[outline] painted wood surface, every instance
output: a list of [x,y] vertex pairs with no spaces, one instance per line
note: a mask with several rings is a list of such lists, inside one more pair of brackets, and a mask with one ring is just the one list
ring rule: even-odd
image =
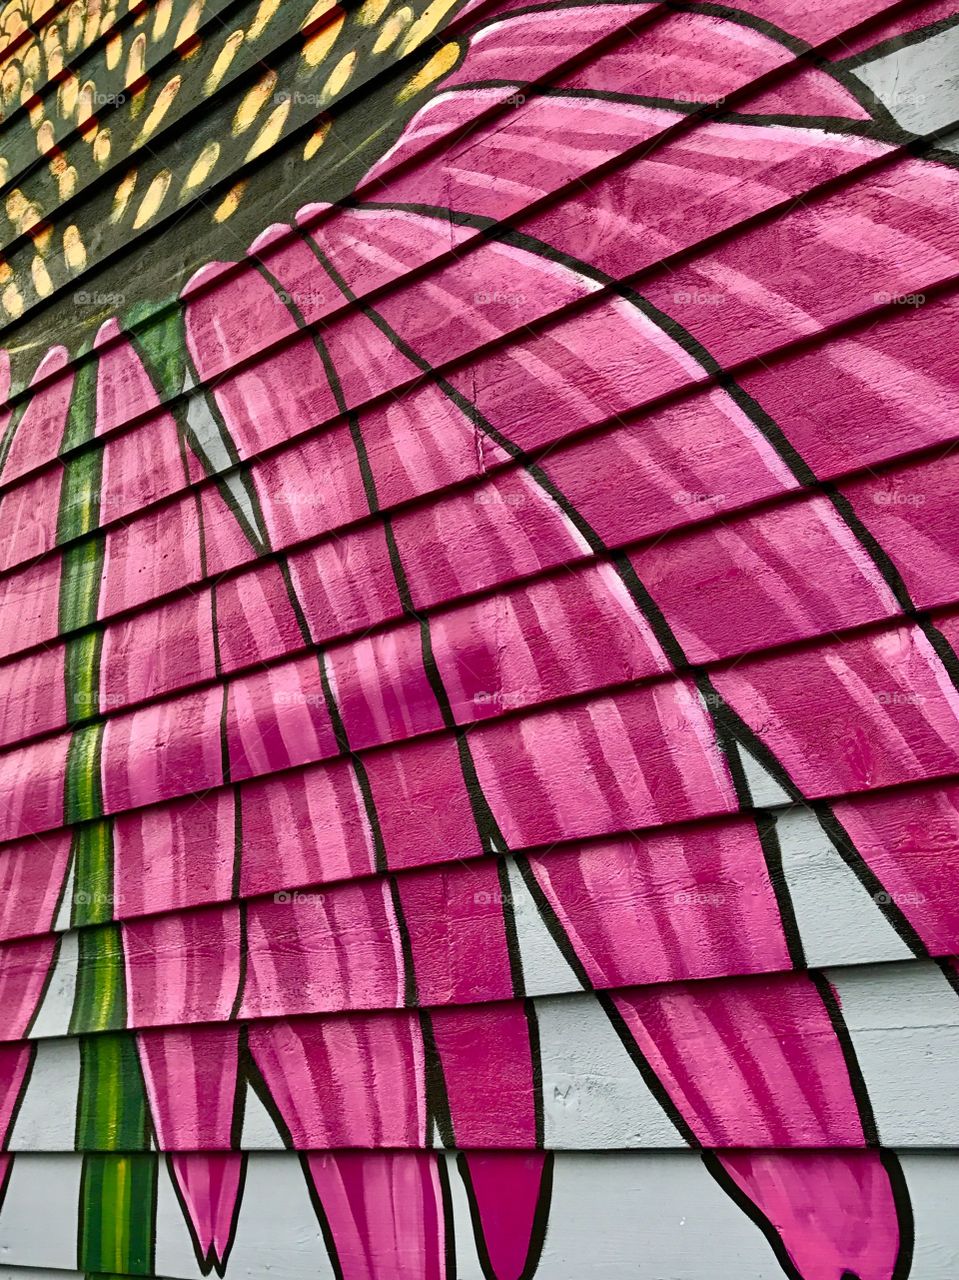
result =
[[959,620],[957,23],[948,0],[712,3],[326,0],[11,0],[0,12],[0,1278],[146,1275],[412,1280],[744,1277],[798,1280],[952,1280],[959,1252],[954,1223],[959,1035]]

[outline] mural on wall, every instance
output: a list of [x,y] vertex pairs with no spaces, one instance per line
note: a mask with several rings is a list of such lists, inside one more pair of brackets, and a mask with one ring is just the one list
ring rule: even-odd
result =
[[956,315],[959,214],[954,73],[959,7],[948,3],[638,2],[187,0],[11,0],[0,13],[3,353],[0,432],[0,1271],[166,1276],[285,1274],[359,1280],[565,1280],[579,1275],[890,1280],[954,1275],[959,1011],[959,590]]

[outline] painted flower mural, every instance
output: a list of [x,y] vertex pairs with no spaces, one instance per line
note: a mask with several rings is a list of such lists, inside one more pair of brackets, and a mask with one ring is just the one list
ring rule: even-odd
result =
[[[54,343],[8,401],[0,457],[5,689],[2,742],[0,1007],[5,1010],[0,1127],[12,1146],[45,1040],[76,1044],[76,1268],[95,1274],[161,1274],[165,1194],[174,1195],[201,1274],[226,1274],[252,1203],[248,1182],[265,1131],[297,1161],[332,1274],[358,1280],[455,1276],[465,1239],[488,1280],[574,1274],[551,1246],[568,1149],[683,1148],[738,1229],[751,1225],[783,1274],[798,1280],[906,1280],[915,1258],[914,1196],[885,1111],[879,1113],[845,966],[932,972],[953,1003],[959,671],[953,647],[955,370],[928,357],[951,323],[959,180],[951,152],[906,130],[854,69],[857,58],[952,29],[941,4],[906,17],[860,1],[840,7],[483,3],[473,0],[390,90],[404,117],[359,146],[365,175],[348,197],[309,202],[193,271],[175,301],[104,317],[85,351]],[[354,15],[318,6],[295,24],[296,67],[349,81],[362,56],[326,60],[346,20],[414,52],[447,10],[392,11],[368,2]],[[604,1088],[605,1044],[649,1110],[588,1118]],[[259,119],[279,81],[258,72],[232,120]],[[283,89],[260,154],[280,142],[294,99]],[[155,39],[202,14],[151,10]],[[189,60],[200,26],[157,54]],[[278,8],[261,4],[243,38],[255,42]],[[109,60],[115,13],[94,23]],[[145,119],[175,108],[168,80]]]

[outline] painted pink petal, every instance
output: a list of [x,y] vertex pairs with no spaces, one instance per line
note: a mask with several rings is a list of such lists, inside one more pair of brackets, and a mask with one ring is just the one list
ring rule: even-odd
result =
[[398,926],[388,884],[377,879],[339,885],[326,891],[275,894],[273,900],[251,901],[247,913],[247,973],[240,1016],[244,1018],[276,1017],[286,1014],[345,1009],[398,1007],[404,1003],[404,967]]
[[915,31],[944,19],[954,17],[956,12],[955,0],[924,0],[924,2],[911,6],[904,11],[895,11],[882,22],[870,24],[863,33],[846,36],[831,52],[832,59],[838,61],[863,53],[895,37]]
[[375,870],[373,839],[352,765],[336,760],[327,765],[279,777],[248,782],[238,791],[242,815],[243,850],[240,888],[241,896],[252,896],[285,888],[363,876]]
[[[922,307],[895,307],[857,330],[839,333],[778,361],[763,360],[740,377],[740,383],[773,418],[816,475],[823,478],[872,466],[935,443],[954,439],[959,412],[959,354],[950,338],[959,322],[959,290],[929,298]],[[842,420],[845,430],[837,433],[831,425]],[[935,362],[928,360],[932,349],[941,354]]]
[[524,471],[514,469],[498,474],[479,489],[455,493],[428,505],[422,504],[398,516],[392,528],[416,606],[429,607],[475,591],[489,590],[513,578],[530,575],[588,554],[588,545],[554,500]]
[[605,988],[779,970],[791,967],[779,910],[754,822],[739,820],[650,835],[643,839],[624,839],[530,857],[531,867],[592,985]]
[[[356,456],[356,449],[347,424],[338,423],[305,441],[254,464],[252,474],[257,488],[271,545],[282,547],[322,534],[366,515],[369,509]],[[299,424],[299,432],[311,424],[305,418]]]
[[214,1268],[222,1276],[238,1213],[245,1157],[239,1154],[224,1154],[233,1145],[238,1076],[238,1026],[234,1024],[197,1030],[169,1029],[142,1032],[136,1037],[159,1150],[172,1153],[168,1163],[192,1236],[204,1275]]
[[[60,646],[30,653],[4,668],[5,695],[0,708],[0,746],[10,745],[24,738],[63,726],[67,719],[67,699],[64,675],[65,648]],[[70,708],[74,714],[89,715],[97,709],[88,705]]]
[[326,660],[331,682],[336,691],[340,713],[351,749],[361,749],[440,729],[444,722],[425,668],[419,624],[411,624],[336,646],[327,651]]
[[470,738],[479,781],[508,844],[514,848],[678,821],[698,815],[731,812],[737,807],[727,767],[718,750],[709,719],[692,684],[676,681],[503,722],[492,722],[475,731]]
[[[542,462],[544,471],[609,546],[613,546],[660,534],[671,529],[706,520],[746,504],[796,489],[798,482],[741,409],[723,393],[710,389],[685,398],[678,403],[655,411],[631,415],[608,431],[551,451]],[[709,438],[709,448],[703,448],[704,435]]]
[[916,789],[845,799],[835,803],[832,810],[869,869],[876,875],[888,902],[903,914],[932,954],[942,956],[959,953],[959,907],[955,892],[959,863],[959,788],[952,783],[941,787]]
[[959,765],[959,698],[927,638],[918,627],[909,625],[787,654],[765,656],[716,673],[714,686],[759,738],[775,753],[797,785],[809,797],[841,794],[954,773]]
[[[35,1047],[29,1043],[0,1044],[0,1149],[4,1149],[9,1141],[12,1123],[26,1087]],[[4,1171],[0,1166],[0,1187],[3,1183]]]
[[[302,432],[307,427],[333,418],[338,410],[322,360],[311,337],[296,338],[298,331],[294,318],[271,284],[252,268],[213,263],[200,270],[183,290],[187,345],[200,381],[216,380],[213,395],[241,457]],[[285,345],[234,373],[228,371],[258,355],[265,347],[286,341]],[[322,288],[322,273],[316,268],[317,283],[306,287]]]
[[100,705],[104,711],[117,711],[129,705],[145,702],[192,683],[214,678],[216,674],[211,595],[206,592],[191,592],[114,622],[105,628],[100,665]]
[[[415,115],[397,142],[371,170],[362,186],[374,199],[415,200],[412,191],[419,190],[422,202],[447,205],[442,181],[461,164],[455,139],[470,129],[470,146],[481,146],[479,165],[486,171],[487,140],[496,130],[505,129],[509,135],[507,147],[520,184],[533,156],[539,156],[546,180],[555,175],[552,185],[560,185],[562,171],[581,174],[655,134],[680,118],[680,114],[628,103],[587,100],[573,106],[569,99],[531,96],[525,102],[509,102],[525,83],[548,73],[572,56],[581,57],[590,46],[618,31],[628,31],[630,5],[573,7],[560,25],[551,9],[529,12],[490,27],[471,44],[461,65],[444,83],[441,93]],[[414,165],[415,158],[444,139],[450,143],[439,161],[428,151],[425,164]],[[493,87],[457,88],[485,78],[514,82]],[[475,123],[490,111],[491,120]],[[464,156],[465,166],[472,168],[473,160]],[[646,28],[635,45],[650,34]],[[512,76],[503,68],[513,62]],[[543,145],[552,136],[552,149]],[[570,132],[561,132],[566,121]]]
[[126,918],[162,911],[177,911],[212,902],[231,898],[236,850],[236,820],[234,792],[222,790],[207,794],[201,801],[193,797],[120,815],[113,827],[114,885],[119,917]]
[[0,948],[0,1006],[4,1011],[2,1038],[4,1042],[15,1042],[26,1037],[44,991],[48,974],[58,952],[59,938],[50,934],[40,937],[24,938]]
[[290,555],[288,562],[291,576],[314,642],[319,643],[353,630],[360,631],[388,618],[401,615],[402,608],[383,527],[376,525],[339,536]]
[[863,1146],[862,1125],[840,1044],[820,993],[808,976],[791,974],[748,980],[729,979],[710,983],[619,991],[611,998],[627,1030],[654,1071],[678,1113],[698,1142],[710,1147]]
[[[9,482],[56,456],[63,436],[73,385],[73,372],[54,377],[69,362],[66,348],[57,346],[49,349],[32,376],[31,387],[42,383],[27,403],[16,429],[3,470],[3,480]],[[0,569],[6,569],[49,550],[55,545],[63,474],[63,468],[56,464],[3,494],[0,503]]]
[[224,1276],[238,1218],[247,1156],[243,1154],[208,1154],[191,1153],[170,1155],[168,1164],[189,1223],[202,1274],[208,1275],[212,1269],[220,1276]]
[[428,1153],[356,1153],[309,1155],[305,1164],[329,1230],[331,1253],[336,1257],[336,1273],[346,1280],[443,1280],[446,1276],[446,1230],[436,1156]]
[[[30,386],[35,386],[43,380],[50,379],[47,385],[40,386],[28,402],[16,430],[3,469],[3,482],[8,483],[54,458],[61,445],[74,379],[73,371],[65,369],[71,359],[65,346],[53,346],[45,353],[33,375]],[[9,385],[9,362],[5,363],[7,389]],[[62,376],[55,377],[61,370],[65,370]]]
[[8,1185],[14,1159],[13,1155],[5,1153],[0,1153],[0,1207],[2,1207],[3,1202]]
[[8,569],[49,551],[56,543],[61,491],[64,472],[62,465],[57,465],[31,477],[0,496],[0,571]]
[[321,658],[311,655],[238,678],[228,685],[226,732],[229,753],[231,777],[236,780],[272,772],[278,769],[314,761],[337,754],[337,745],[327,708],[320,670]]
[[952,603],[959,597],[959,538],[957,514],[957,494],[959,490],[959,459],[947,455],[880,475],[871,474],[842,488],[864,524],[892,560],[916,605],[921,608]]
[[0,630],[0,656],[4,657],[56,636],[59,629],[59,594],[61,570],[61,556],[57,553],[0,580],[0,607],[5,618],[16,618],[16,626],[6,626]]
[[[773,143],[770,131],[726,121],[703,123],[656,148],[651,156],[641,156],[589,183],[588,193],[579,188],[541,211],[521,217],[518,228],[618,278],[657,264],[664,256],[684,250],[794,196],[855,170],[889,151],[887,144],[840,134],[833,135],[777,124]],[[455,208],[466,198],[471,212],[500,216],[495,184],[470,197],[456,193],[449,199]],[[717,307],[714,288],[700,305]]]
[[[534,1148],[537,1144],[537,1091],[529,1019],[536,1016],[520,1000],[465,1009],[441,1008],[431,1013],[432,1034],[440,1058],[453,1139],[457,1148]],[[528,1254],[535,1251],[533,1240],[541,1201],[548,1206],[550,1166],[539,1152],[509,1162],[490,1152],[464,1153],[465,1177],[472,1191],[471,1205],[475,1233],[494,1270],[487,1272],[498,1280],[521,1280]]]
[[282,656],[304,646],[306,642],[301,632],[280,565],[270,562],[216,584],[215,591],[217,630],[221,668],[224,673]]
[[[907,157],[814,200],[798,202],[778,218],[700,251],[677,269],[665,271],[643,284],[643,295],[685,327],[724,367],[851,320],[887,300],[920,295],[927,286],[955,275],[959,264],[959,171]],[[719,299],[718,303],[702,305],[702,297]],[[823,279],[831,281],[828,291],[820,287]]]
[[425,1144],[426,1124],[425,1066],[422,1039],[418,1021],[407,1013],[378,1013],[371,1015],[253,1022],[249,1028],[249,1047],[289,1141],[297,1151],[335,1147],[420,1147]]
[[821,10],[815,10],[800,0],[739,0],[738,8],[761,19],[772,22],[782,30],[813,44],[820,43],[845,32],[887,8],[886,0],[841,0]]
[[[170,413],[161,410],[152,414],[148,422],[114,436],[104,443],[100,517],[100,525],[134,512],[152,500],[181,489],[186,481],[176,422]],[[134,419],[159,408],[160,400],[153,383],[132,342],[121,336],[119,322],[114,318],[107,321],[98,332],[93,346],[99,353],[96,382],[96,436],[109,436]]]
[[557,697],[639,679],[667,671],[670,667],[647,623],[611,565],[603,564],[536,583],[440,614],[431,620],[432,650],[457,723],[467,723]]
[[68,829],[49,834],[39,841],[34,839],[9,846],[0,853],[0,939],[46,933],[52,929],[70,857],[72,834]]
[[732,1185],[734,1198],[743,1197],[764,1216],[761,1226],[781,1262],[791,1264],[789,1273],[802,1280],[836,1280],[842,1276],[861,1280],[890,1280],[905,1273],[899,1264],[905,1245],[901,1232],[910,1215],[908,1204],[900,1204],[881,1153],[871,1152],[739,1152],[723,1154],[715,1159]]
[[452,868],[439,867],[399,878],[397,884],[411,949],[419,1002],[426,1007],[512,999],[514,992],[504,921],[503,895],[496,864],[488,858],[480,862]]
[[483,1244],[488,1265],[483,1273],[499,1280],[524,1280],[535,1272],[545,1232],[550,1190],[549,1178],[544,1179],[551,1157],[542,1153],[495,1152],[470,1152],[459,1156],[472,1194],[471,1208],[475,1216],[473,1229]]
[[365,762],[380,823],[388,866],[397,869],[478,856],[483,850],[463,776],[462,766],[454,740],[446,734],[402,745],[399,749],[370,753]]
[[0,841],[57,829],[62,826],[64,810],[64,783],[70,735],[62,734],[21,748],[12,749],[0,755],[0,796],[4,797],[0,811]]
[[104,808],[109,813],[207,790],[222,783],[222,761],[220,751],[220,725],[222,691],[215,687],[152,704],[139,710],[123,714],[107,721],[102,744],[102,765]]
[[239,909],[234,904],[191,912],[173,913],[125,923],[122,927],[128,1022],[130,1028],[170,1027],[199,1022],[221,1022],[230,1020],[241,982],[240,948],[241,940]]
[[200,550],[201,540],[196,501],[192,494],[142,513],[113,527],[106,533],[106,547],[98,614],[100,618],[153,601],[203,577]]
[[521,1000],[465,1008],[443,1007],[431,1011],[433,1038],[441,1061],[453,1138],[457,1149],[535,1147],[537,1143],[536,1124],[537,1099],[529,1019],[535,1016]]
[[868,555],[826,498],[813,497],[690,532],[683,537],[665,540],[629,556],[639,576],[663,614],[690,661],[702,664],[896,615],[900,606]]

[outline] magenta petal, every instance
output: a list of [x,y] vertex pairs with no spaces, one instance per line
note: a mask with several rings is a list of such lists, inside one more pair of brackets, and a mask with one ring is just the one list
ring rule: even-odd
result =
[[437,1157],[426,1153],[355,1153],[332,1155],[310,1155],[306,1165],[327,1222],[339,1266],[337,1273],[347,1280],[442,1280],[445,1276],[445,1231]]
[[616,1009],[692,1135],[703,1145],[721,1147],[861,1146],[865,1140],[843,1053],[822,997],[811,979],[801,974],[761,979],[741,979],[620,991],[613,998]]
[[431,1016],[434,1041],[441,1060],[454,1140],[457,1147],[505,1148],[534,1147],[536,1140],[536,1087],[529,1021],[530,1014],[524,1002],[514,1001],[469,1008],[444,1008],[435,1010]]
[[407,1013],[378,1013],[373,1015],[252,1022],[249,1029],[249,1049],[295,1150],[340,1147],[422,1147],[426,1128],[424,1051],[418,1022]]
[[901,1246],[900,1219],[894,1191],[882,1156],[873,1151],[842,1153],[803,1152],[775,1153],[741,1152],[724,1154],[717,1160],[737,1191],[759,1209],[774,1236],[772,1241],[778,1256],[784,1251],[801,1280],[837,1280],[841,1277],[854,1277],[858,1280],[888,1280],[903,1273],[896,1268]]
[[203,1274],[208,1274],[211,1269],[223,1276],[237,1217],[246,1159],[244,1154],[209,1154],[189,1153],[170,1156],[169,1167],[190,1226]]
[[[0,1148],[4,1147],[9,1139],[11,1125],[26,1084],[27,1076],[33,1053],[34,1045],[27,1043],[0,1045]],[[3,1173],[0,1168],[0,1185],[2,1185]]]
[[498,1280],[521,1280],[528,1275],[527,1264],[534,1261],[542,1244],[545,1221],[539,1216],[548,1206],[549,1187],[544,1185],[544,1174],[550,1173],[546,1153],[474,1152],[460,1156],[472,1192],[471,1203],[475,1229],[481,1237],[490,1267],[483,1273]]
[[67,367],[70,355],[64,346],[54,346],[47,351],[37,368],[31,381],[31,387],[44,380],[45,384],[30,398],[19,422],[3,468],[3,481],[8,482],[55,457],[61,445],[74,379],[73,370],[68,370],[59,377],[50,377]]
[[138,1034],[139,1055],[151,1108],[159,1149],[167,1151],[210,1150],[221,1151],[230,1149],[234,1120],[237,1083],[239,1027],[235,1024],[190,1030],[186,1028],[149,1030]]

